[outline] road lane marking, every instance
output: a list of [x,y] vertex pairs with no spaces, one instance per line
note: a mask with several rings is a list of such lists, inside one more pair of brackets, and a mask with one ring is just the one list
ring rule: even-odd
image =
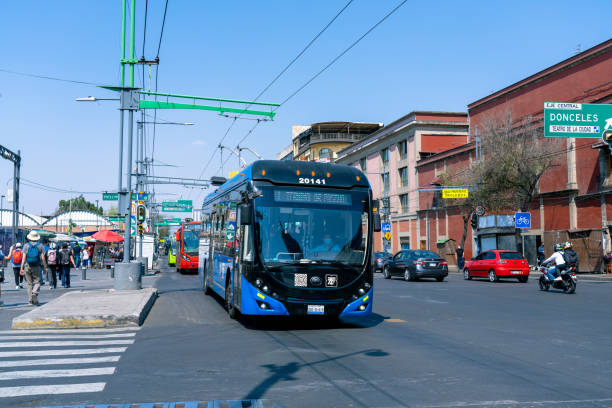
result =
[[384,319],[384,321],[392,323],[404,323],[407,321],[397,318],[386,318],[388,319]]
[[83,334],[96,333],[126,332],[132,331],[136,332],[141,329],[138,327],[132,327],[128,328],[103,328],[81,329],[47,329],[25,330],[6,330],[0,331],[0,334],[33,334],[70,333],[79,333]]
[[66,384],[54,385],[29,386],[15,387],[0,387],[0,396],[5,397],[14,397],[34,395],[63,394],[81,393],[96,392],[100,392],[104,390],[106,383],[104,382],[98,382],[96,383]]
[[11,348],[34,347],[51,347],[74,346],[95,346],[118,345],[126,345],[133,344],[135,340],[131,339],[129,340],[115,340],[93,341],[53,341],[31,342],[10,342],[0,343],[0,348]]
[[13,340],[24,340],[57,339],[66,339],[70,338],[75,339],[91,339],[114,338],[119,338],[132,337],[136,335],[136,333],[119,333],[115,334],[101,334],[97,335],[93,334],[77,335],[76,334],[58,335],[54,334],[50,335],[30,335],[0,336],[0,341]]
[[0,372],[0,380],[32,379],[39,378],[52,378],[65,377],[88,376],[111,375],[115,372],[115,367],[103,367],[101,368],[69,369],[49,370],[34,370],[16,371]]
[[5,357],[5,358],[12,357],[25,357],[48,356],[52,354],[57,356],[60,355],[74,355],[95,354],[118,353],[123,353],[128,347],[116,347],[114,348],[84,349],[68,349],[60,350],[56,349],[36,350],[27,350],[3,352],[0,352],[0,358]]
[[52,359],[17,360],[13,361],[0,361],[0,368],[11,367],[31,366],[54,365],[81,364],[93,364],[115,362],[119,361],[120,356],[108,356],[104,357],[96,357],[74,358]]

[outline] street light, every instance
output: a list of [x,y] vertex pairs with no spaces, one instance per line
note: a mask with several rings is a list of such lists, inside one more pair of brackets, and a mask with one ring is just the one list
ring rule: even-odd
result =
[[99,98],[91,96],[86,97],[76,98],[75,101],[82,102],[92,102],[104,100],[110,100],[117,101],[121,99],[117,98]]

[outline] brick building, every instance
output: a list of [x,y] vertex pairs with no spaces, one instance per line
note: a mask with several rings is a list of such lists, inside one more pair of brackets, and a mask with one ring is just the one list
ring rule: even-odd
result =
[[[538,198],[531,205],[532,228],[524,233],[526,255],[534,262],[536,244],[544,242],[547,254],[551,252],[553,243],[572,239],[581,257],[580,271],[600,271],[602,251],[610,250],[610,227],[612,223],[612,187],[610,149],[599,139],[587,138],[545,139],[555,154],[555,166],[544,174],[540,181]],[[468,105],[470,125],[470,142],[473,142],[478,126],[490,119],[500,118],[509,113],[517,123],[530,116],[535,126],[543,127],[543,107],[545,102],[612,103],[612,40],[608,40]],[[433,207],[432,193],[423,192],[420,196],[418,216],[421,231],[430,231],[426,238],[428,247],[433,248],[441,235],[459,240],[461,236],[456,225],[461,224],[457,209],[440,209]],[[472,257],[474,242],[482,249],[511,247],[514,241],[507,236],[513,233],[513,221],[505,214],[486,214],[472,238],[471,232],[466,246],[466,258]],[[456,170],[469,165],[474,147],[470,144],[420,160],[417,165],[419,186],[424,187],[435,181],[435,168],[443,161]]]

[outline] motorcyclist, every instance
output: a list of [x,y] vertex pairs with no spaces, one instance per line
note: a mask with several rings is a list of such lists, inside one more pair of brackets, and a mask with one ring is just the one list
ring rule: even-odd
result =
[[563,250],[564,259],[568,268],[573,267],[578,268],[579,258],[578,254],[576,252],[573,248],[572,242],[568,241],[564,243],[564,252]]
[[544,266],[548,266],[548,264],[554,261],[554,266],[547,269],[547,273],[549,280],[561,279],[560,272],[565,268],[566,264],[565,260],[563,256],[563,248],[561,244],[555,244],[554,247],[555,252],[541,264]]

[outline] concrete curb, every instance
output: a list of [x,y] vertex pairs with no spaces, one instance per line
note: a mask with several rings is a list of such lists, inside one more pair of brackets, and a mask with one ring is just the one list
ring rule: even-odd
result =
[[157,289],[151,288],[127,291],[104,290],[82,291],[69,292],[40,307],[14,318],[12,322],[12,329],[85,328],[136,327],[142,325],[148,314],[154,304],[158,294]]

